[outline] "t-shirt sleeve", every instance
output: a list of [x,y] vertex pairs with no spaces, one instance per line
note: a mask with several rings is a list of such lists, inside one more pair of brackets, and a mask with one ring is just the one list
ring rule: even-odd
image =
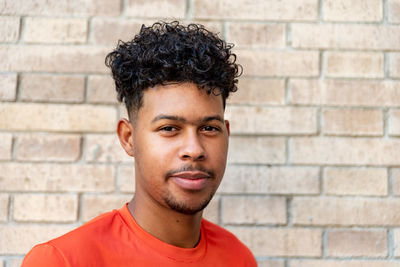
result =
[[42,244],[36,246],[27,254],[22,263],[21,267],[41,267],[45,266],[60,267],[66,267],[70,265],[65,261],[63,256],[57,248],[50,244],[46,243]]

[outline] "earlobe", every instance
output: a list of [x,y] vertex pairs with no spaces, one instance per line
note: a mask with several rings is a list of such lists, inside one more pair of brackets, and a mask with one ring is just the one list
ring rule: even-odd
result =
[[124,118],[119,120],[117,127],[117,134],[121,145],[126,152],[129,156],[134,157],[134,144],[133,140],[134,128],[132,124],[126,119]]

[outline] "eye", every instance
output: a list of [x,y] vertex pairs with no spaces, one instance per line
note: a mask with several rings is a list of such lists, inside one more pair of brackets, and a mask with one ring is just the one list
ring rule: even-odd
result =
[[178,130],[176,127],[172,126],[165,126],[163,128],[162,126],[159,130],[161,131],[168,132],[173,132]]
[[220,132],[221,130],[217,127],[212,126],[208,125],[207,125],[203,127],[202,126],[202,131],[209,132]]

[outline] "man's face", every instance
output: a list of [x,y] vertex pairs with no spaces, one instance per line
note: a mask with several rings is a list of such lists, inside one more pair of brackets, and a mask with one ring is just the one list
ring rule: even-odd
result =
[[193,214],[205,208],[219,186],[225,170],[228,146],[229,126],[228,122],[224,120],[224,112],[222,100],[222,96],[208,95],[205,90],[199,90],[195,84],[189,83],[182,83],[163,86],[156,86],[145,91],[143,95],[143,105],[139,110],[134,124],[133,143],[133,153],[135,158],[136,196],[185,214]]

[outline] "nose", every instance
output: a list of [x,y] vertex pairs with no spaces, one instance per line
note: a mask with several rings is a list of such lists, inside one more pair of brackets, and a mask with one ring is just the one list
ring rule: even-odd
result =
[[191,132],[186,134],[183,140],[183,142],[179,152],[179,156],[182,160],[186,160],[199,161],[204,160],[206,157],[206,152],[199,137],[197,132]]

